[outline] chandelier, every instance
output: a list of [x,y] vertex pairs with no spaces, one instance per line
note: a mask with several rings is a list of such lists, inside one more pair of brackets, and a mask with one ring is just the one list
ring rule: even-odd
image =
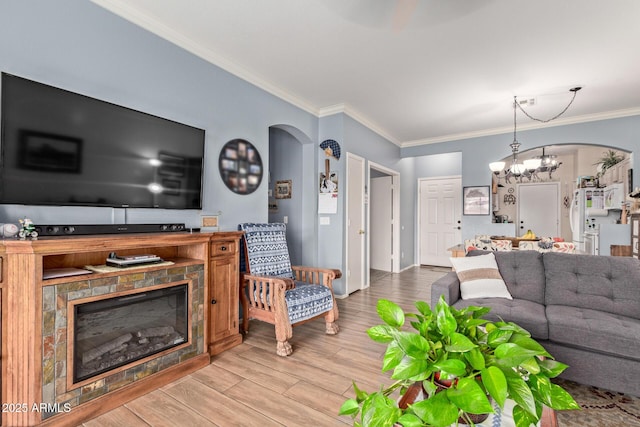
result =
[[524,110],[518,101],[516,96],[514,96],[513,107],[513,121],[514,125],[513,140],[510,145],[512,153],[509,167],[505,170],[506,162],[504,161],[491,162],[488,166],[499,180],[501,172],[504,172],[504,178],[509,184],[511,176],[521,180],[524,177],[530,180],[538,178],[538,173],[544,172],[548,172],[550,179],[552,174],[562,163],[557,161],[557,155],[545,154],[545,147],[542,148],[542,155],[521,161],[519,160],[518,155],[520,144],[517,139],[517,110],[518,108],[530,119],[544,123],[547,123],[556,119],[566,112],[573,102],[577,93],[582,87],[574,87],[569,90],[573,92],[573,96],[568,104],[560,113],[549,119],[543,120],[532,116]]

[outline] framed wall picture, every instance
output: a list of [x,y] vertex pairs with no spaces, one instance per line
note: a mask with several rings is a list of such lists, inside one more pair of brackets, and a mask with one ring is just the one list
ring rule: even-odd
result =
[[275,191],[274,191],[276,199],[286,199],[291,198],[292,188],[292,180],[280,180],[276,182],[275,187]]
[[490,215],[490,186],[471,186],[463,188],[463,215]]

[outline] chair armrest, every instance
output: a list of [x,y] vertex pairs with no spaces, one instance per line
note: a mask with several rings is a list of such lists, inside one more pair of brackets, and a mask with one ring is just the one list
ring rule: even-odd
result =
[[286,313],[287,309],[284,295],[287,290],[295,288],[295,284],[292,279],[269,276],[256,276],[248,274],[241,274],[241,289],[240,296],[243,306],[248,305],[255,309],[270,312],[281,312]]
[[254,275],[243,273],[241,273],[241,282],[240,286],[245,287],[250,286],[254,288],[261,283],[266,290],[265,292],[271,289],[284,291],[295,288],[295,283],[293,279],[283,277]]
[[332,289],[332,284],[333,280],[342,276],[341,271],[337,269],[331,269],[311,267],[301,266],[292,266],[292,270],[294,274],[295,280],[311,284],[319,284],[324,285]]
[[455,272],[451,272],[433,282],[431,289],[431,305],[433,309],[435,307],[441,295],[443,295],[446,302],[451,305],[460,299],[460,283],[457,275]]

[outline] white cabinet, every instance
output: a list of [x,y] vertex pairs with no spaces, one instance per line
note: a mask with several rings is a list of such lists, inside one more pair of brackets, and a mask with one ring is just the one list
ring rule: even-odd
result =
[[616,183],[622,183],[625,185],[624,189],[624,193],[627,194],[629,193],[628,182],[628,172],[631,167],[631,158],[626,158],[626,159],[607,169],[603,175],[600,180],[600,186],[609,186]]

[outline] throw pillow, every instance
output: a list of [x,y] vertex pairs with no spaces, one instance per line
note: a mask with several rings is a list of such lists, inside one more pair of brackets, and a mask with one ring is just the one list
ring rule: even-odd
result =
[[461,299],[486,298],[502,298],[513,299],[507,288],[505,282],[500,274],[493,252],[482,256],[450,258],[451,262],[460,281]]

